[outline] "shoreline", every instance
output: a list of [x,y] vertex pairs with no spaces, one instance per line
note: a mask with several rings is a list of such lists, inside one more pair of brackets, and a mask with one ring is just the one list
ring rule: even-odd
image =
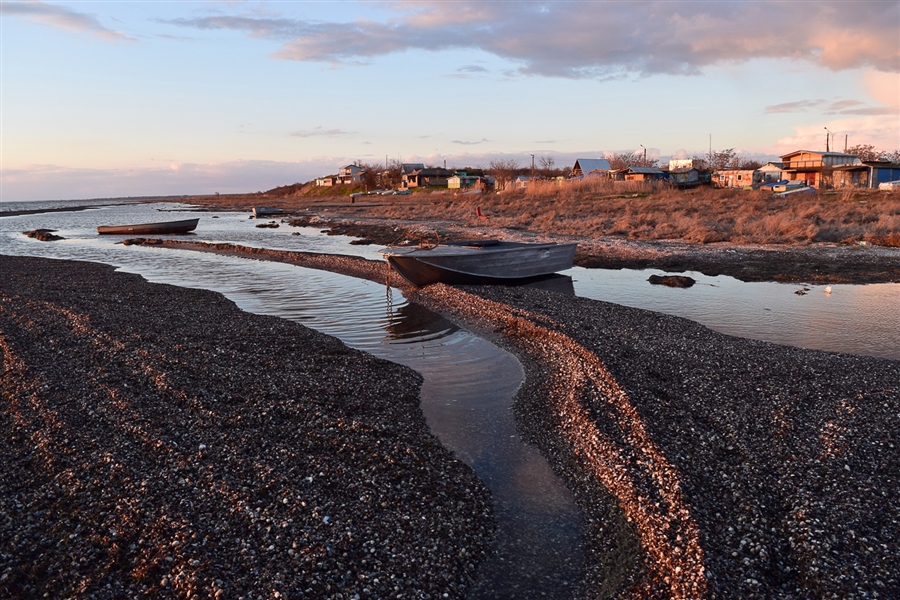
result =
[[[666,385],[684,388],[683,379],[696,379],[695,368],[712,377],[720,388],[708,400],[716,412],[722,392],[737,399],[746,394],[753,377],[743,381],[718,380],[706,363],[712,355],[718,357],[724,347],[732,362],[716,365],[724,371],[755,371],[744,366],[745,353],[766,364],[759,369],[769,375],[764,393],[755,392],[761,402],[767,401],[766,392],[776,397],[769,409],[776,414],[791,411],[781,394],[808,395],[809,381],[794,379],[796,369],[813,371],[821,379],[815,389],[828,388],[833,403],[856,386],[864,390],[879,382],[890,400],[900,401],[900,362],[819,352],[724,336],[690,321],[586,299],[573,299],[548,292],[498,286],[453,288],[433,285],[421,290],[407,290],[408,297],[484,335],[515,353],[526,367],[528,381],[514,404],[518,419],[578,499],[579,507],[595,529],[586,536],[585,551],[590,554],[583,592],[589,597],[621,594],[626,588],[651,598],[660,595],[674,597],[692,596],[704,590],[717,594],[752,596],[756,594],[782,593],[786,590],[774,588],[766,575],[773,569],[780,570],[779,577],[787,581],[812,580],[826,594],[829,576],[839,580],[840,571],[818,579],[829,570],[827,559],[817,554],[814,541],[795,556],[778,552],[785,539],[761,532],[760,521],[774,521],[785,507],[768,505],[753,482],[743,487],[732,497],[719,497],[713,502],[700,502],[704,528],[691,519],[681,522],[679,512],[690,513],[691,499],[683,499],[681,509],[657,514],[640,500],[641,492],[610,499],[608,489],[616,489],[615,481],[606,481],[583,462],[596,438],[611,435],[588,426],[588,432],[579,431],[565,435],[547,430],[550,422],[559,430],[577,413],[597,414],[596,396],[610,395],[624,398],[625,408],[600,410],[616,422],[616,411],[629,413],[632,420],[640,402],[655,403],[658,390],[651,386],[649,397],[630,398],[625,389],[644,386],[645,373],[637,367],[648,360],[659,361],[662,349],[671,368],[666,375]],[[378,282],[396,274],[383,275],[384,266],[355,258],[315,255],[299,257],[298,253],[245,249],[254,256],[324,268],[308,261],[323,262],[328,270],[351,272]],[[619,433],[621,448],[613,450],[611,456],[650,454],[665,456],[672,449],[655,447],[653,439],[658,435],[676,447],[676,456],[691,455],[691,449],[683,447],[687,442],[669,430],[668,418],[652,424],[659,429],[652,436],[644,432],[645,445],[637,448],[631,440],[635,432]],[[686,482],[676,480],[667,487],[658,485],[659,475],[643,473],[643,467],[624,463],[619,467],[633,478],[630,487],[642,488],[649,498],[678,496],[688,484],[698,493],[697,477],[687,469]],[[804,473],[819,461],[805,445],[813,441],[809,439],[802,443],[794,440],[789,448],[777,448],[782,457],[755,457],[753,452],[742,453],[738,465],[754,464],[761,477],[771,477],[786,453],[804,462]],[[579,325],[596,321],[618,323],[616,340],[633,336],[632,328],[639,328],[641,334],[632,344],[640,349],[614,372],[607,367],[608,353],[620,353],[602,327],[586,335],[592,328]],[[718,462],[735,463],[734,450],[719,439],[720,431],[686,434],[687,438],[705,434],[719,447],[710,453],[694,452],[688,464],[701,463],[707,469]],[[817,504],[832,526],[838,528],[848,520],[858,521],[866,506],[857,497],[835,515],[808,497],[792,498],[790,504]],[[740,551],[740,561],[734,560],[731,540],[716,539],[709,531],[729,527],[731,522],[742,534],[739,550],[752,540],[756,555],[766,559],[744,564],[749,558]],[[580,393],[595,399],[593,403],[559,405],[559,399],[572,384],[591,370],[595,374]],[[660,546],[658,529],[694,531],[693,537],[684,534],[685,544],[672,544],[654,556],[648,549]],[[854,432],[863,439],[889,437],[897,419],[886,415],[886,433]],[[823,420],[822,416],[798,415],[795,427],[810,436],[808,419]],[[686,356],[682,336],[704,344],[704,349]],[[742,421],[740,402],[729,407],[729,420]],[[717,504],[736,506],[734,514],[722,519]],[[694,566],[672,559],[689,555],[693,550]],[[739,477],[732,471],[721,476],[733,485]],[[681,402],[696,402],[690,392],[682,390]],[[572,368],[572,361],[582,361],[587,354],[589,365]],[[609,463],[609,455],[594,456],[595,463]],[[790,522],[786,527],[802,530],[807,524]],[[863,578],[890,578],[886,571]],[[684,465],[669,465],[668,472],[678,472]],[[636,524],[642,517],[651,523],[642,528]],[[790,498],[792,489],[781,489],[778,493]],[[836,591],[840,596],[860,581]],[[547,305],[559,311],[559,315],[546,313]],[[705,484],[710,474],[702,473],[699,478]],[[367,274],[359,270],[358,264],[372,270]],[[897,487],[898,481],[887,481],[887,487]],[[676,414],[682,415],[687,406],[679,406]],[[630,512],[622,513],[622,507],[631,504]],[[605,319],[598,314],[598,308],[609,315]],[[403,287],[405,282],[392,280],[393,284]],[[706,545],[708,554],[704,561],[702,549]],[[815,477],[830,477],[819,470]],[[801,473],[790,473],[795,482]],[[828,436],[828,431],[821,431],[819,437]],[[535,340],[542,340],[536,351]],[[767,410],[757,406],[758,413]],[[641,427],[649,429],[650,421]]]
[[[900,425],[900,361],[797,349],[721,335],[685,319],[537,290],[488,286],[456,288],[438,285],[409,293],[410,300],[424,304],[517,354],[526,370],[526,381],[516,400],[515,411],[526,438],[536,443],[573,492],[585,520],[585,578],[581,593],[587,597],[639,596],[820,597],[900,593],[900,518],[891,498],[900,494],[900,451],[891,443]],[[359,259],[248,249],[255,257],[295,262],[326,260],[317,266],[385,282],[385,265]]]
[[230,598],[260,593],[269,597],[463,597],[482,555],[489,551],[494,526],[488,489],[430,433],[418,403],[420,377],[412,370],[350,348],[335,339],[287,320],[245,313],[219,293],[159,284],[94,263],[5,256],[0,261],[0,443],[4,458],[0,484],[0,595],[11,597],[94,597],[99,595]]
[[[709,276],[725,275],[747,282],[768,281],[819,284],[837,284],[900,283],[900,247],[827,243],[781,245],[761,244],[737,244],[729,242],[691,243],[675,240],[634,240],[621,237],[584,237],[490,226],[486,222],[409,220],[366,216],[365,205],[333,202],[301,207],[285,206],[287,199],[262,198],[272,204],[284,207],[282,222],[318,228],[331,234],[359,237],[366,244],[390,245],[410,240],[423,240],[428,242],[485,238],[507,239],[512,241],[577,242],[579,247],[574,264],[587,268],[624,269],[659,269],[672,274],[694,271]],[[197,212],[221,211],[250,212],[260,199],[240,195],[235,197],[223,196],[150,198],[145,201],[176,202],[194,205]],[[27,211],[23,213],[81,210],[89,207]],[[0,217],[13,215],[0,212]]]
[[693,271],[709,276],[726,275],[746,282],[767,281],[826,284],[900,283],[900,248],[875,246],[856,246],[832,244],[797,245],[741,245],[725,242],[706,244],[692,244],[676,241],[640,241],[617,238],[586,238],[502,229],[472,228],[451,224],[444,224],[434,227],[421,223],[393,220],[386,223],[370,219],[317,217],[284,220],[328,230],[331,234],[349,235],[361,238],[365,243],[389,245],[405,240],[448,241],[492,237],[514,241],[547,242],[575,242],[579,244],[574,264],[586,268],[621,269],[658,269],[675,274]]
[[526,438],[536,443],[571,490],[585,516],[586,596],[591,597],[849,597],[900,593],[898,508],[889,500],[899,489],[900,450],[892,443],[900,422],[900,361],[813,351],[726,336],[684,319],[591,300],[564,297],[542,290],[493,286],[450,288],[434,285],[411,298],[458,320],[515,353],[526,367],[527,380],[514,406]]
[[642,240],[619,236],[597,236],[567,235],[539,228],[533,230],[501,226],[490,219],[475,219],[473,200],[450,196],[441,202],[459,202],[473,207],[471,216],[425,218],[427,208],[412,212],[409,218],[379,216],[382,205],[355,202],[339,197],[308,198],[300,197],[269,197],[265,194],[191,198],[184,200],[208,211],[219,210],[250,211],[261,203],[283,209],[282,221],[303,223],[338,234],[357,236],[370,243],[389,245],[406,240],[423,240],[429,242],[485,238],[507,239],[512,241],[577,242],[576,264],[585,268],[634,269],[656,268],[672,273],[695,271],[709,276],[726,275],[744,281],[773,281],[817,284],[852,283],[900,283],[900,247],[836,243],[759,244],[724,242],[701,243],[678,240]]

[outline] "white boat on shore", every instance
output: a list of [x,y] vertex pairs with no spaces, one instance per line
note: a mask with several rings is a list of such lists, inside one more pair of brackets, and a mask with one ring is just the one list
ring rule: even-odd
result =
[[447,243],[429,247],[395,247],[382,249],[378,251],[397,272],[413,285],[419,287],[438,282],[452,284],[514,283],[550,275],[572,267],[577,243],[535,243],[486,240]]

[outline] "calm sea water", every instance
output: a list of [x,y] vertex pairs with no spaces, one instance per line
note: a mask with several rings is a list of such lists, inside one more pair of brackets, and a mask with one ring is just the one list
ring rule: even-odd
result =
[[[651,285],[646,281],[650,274],[663,274],[659,271],[581,269],[576,267],[566,272],[573,280],[575,293],[582,296],[689,318],[723,333],[808,348],[900,359],[900,284],[841,285],[815,286],[775,283],[747,283],[725,276],[709,277],[699,273],[686,272],[699,282],[690,289],[677,289]],[[109,205],[88,211],[0,218],[0,252],[42,255],[109,262],[108,246],[114,246],[119,238],[100,238],[94,228],[101,224],[169,220],[185,217],[190,209],[187,205],[155,204],[117,205],[122,200],[104,200],[91,203]],[[284,226],[274,229],[256,229],[246,213],[192,213],[203,217],[197,230],[189,239],[208,241],[230,241],[247,245],[280,249],[356,255],[379,261],[378,246],[352,246],[344,236],[328,236],[312,228],[300,230]],[[35,228],[55,228],[69,240],[49,244],[21,238],[19,231]],[[0,211],[82,205],[85,201],[62,201],[50,203],[2,203]],[[134,218],[130,222],[115,219]]]
[[650,284],[647,280],[651,274],[666,274],[657,270],[600,271],[574,268],[566,272],[572,276],[576,295],[689,318],[725,334],[811,349],[875,356],[900,360],[900,284],[832,285],[810,285],[764,282],[747,283],[725,276],[711,277],[695,272],[683,273],[698,281],[692,288],[682,289]]

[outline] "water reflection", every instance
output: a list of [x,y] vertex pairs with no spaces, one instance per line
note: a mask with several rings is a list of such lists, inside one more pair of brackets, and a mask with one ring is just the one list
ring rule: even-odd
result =
[[405,303],[390,314],[386,329],[388,339],[395,343],[420,343],[447,337],[459,331],[458,327],[443,317],[417,304],[411,303]]
[[570,270],[577,295],[643,309],[652,310],[691,319],[726,334],[806,348],[900,359],[900,284],[849,285],[845,284],[809,285],[767,282],[746,283],[727,276],[710,277],[696,272],[685,273],[698,281],[689,289],[650,285],[647,280],[650,274],[664,274],[657,270],[593,270],[577,268]]

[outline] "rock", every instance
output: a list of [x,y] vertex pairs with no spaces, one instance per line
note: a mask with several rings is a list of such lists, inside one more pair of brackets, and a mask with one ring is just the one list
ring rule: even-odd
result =
[[680,276],[668,275],[664,276],[656,275],[651,275],[647,280],[653,285],[662,285],[670,287],[685,288],[691,287],[697,282],[693,278],[686,276]]
[[34,230],[23,232],[27,237],[40,240],[38,241],[53,241],[65,239],[64,237],[53,234],[55,230],[45,229],[37,229]]

